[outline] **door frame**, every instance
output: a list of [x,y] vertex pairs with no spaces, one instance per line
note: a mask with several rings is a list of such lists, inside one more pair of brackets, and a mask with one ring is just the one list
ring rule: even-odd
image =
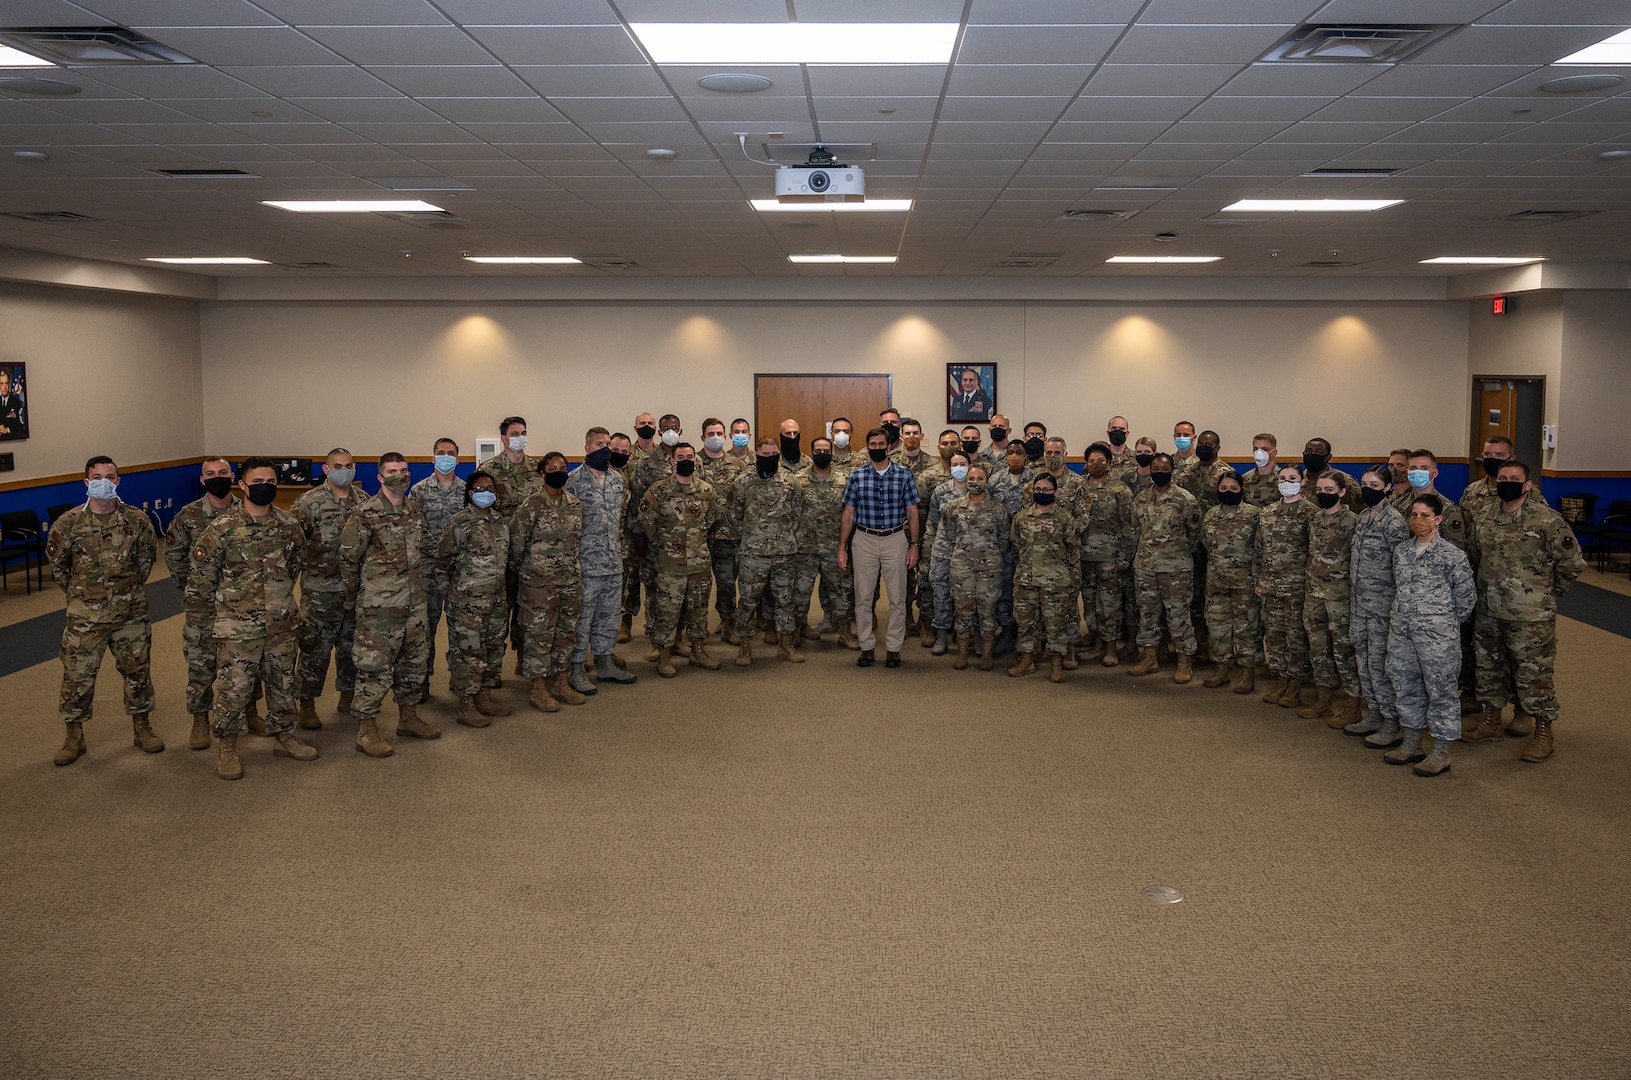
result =
[[[758,428],[760,408],[760,380],[764,378],[882,378],[886,380],[887,392],[886,407],[893,407],[893,373],[881,372],[823,371],[825,372],[776,372],[754,373],[754,395],[753,406],[755,439],[762,435]],[[857,434],[862,434],[876,425],[869,424],[858,428]]]

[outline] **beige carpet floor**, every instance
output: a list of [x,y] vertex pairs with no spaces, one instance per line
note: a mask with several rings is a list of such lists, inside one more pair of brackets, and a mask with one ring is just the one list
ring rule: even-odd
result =
[[[951,668],[912,643],[903,670],[858,670],[836,645],[810,646],[810,661],[659,679],[639,661],[640,681],[549,717],[526,709],[516,683],[501,693],[519,709],[484,731],[455,727],[441,674],[430,715],[447,729],[438,742],[403,741],[386,761],[353,753],[349,724],[314,733],[324,757],[310,764],[274,758],[265,739],[248,745],[244,781],[218,781],[211,754],[186,750],[178,618],[155,628],[162,755],[132,749],[114,678],[104,678],[84,760],[55,769],[57,664],[0,678],[0,926],[0,1075],[7,1077],[1623,1077],[1631,1075],[1631,869],[1627,857],[1631,641],[1570,621],[1561,626],[1559,753],[1541,767],[1518,762],[1519,742],[1458,748],[1449,776],[1420,780],[1318,722],[1224,692],[1083,667],[1065,685]],[[1141,896],[1150,884],[1180,889],[1183,902],[1157,906]]]

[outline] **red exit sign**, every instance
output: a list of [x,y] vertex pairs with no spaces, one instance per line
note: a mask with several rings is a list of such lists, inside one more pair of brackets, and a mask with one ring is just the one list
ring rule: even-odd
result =
[[1492,315],[1500,316],[1508,314],[1508,298],[1503,295],[1497,295],[1492,298],[1491,305],[1491,311]]

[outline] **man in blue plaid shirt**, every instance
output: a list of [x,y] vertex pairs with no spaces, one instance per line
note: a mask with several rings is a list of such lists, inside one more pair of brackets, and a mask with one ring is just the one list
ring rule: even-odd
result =
[[919,550],[919,500],[916,482],[910,470],[888,459],[888,438],[881,426],[868,432],[867,448],[870,465],[852,470],[845,490],[838,557],[840,569],[853,569],[855,584],[855,615],[861,652],[856,665],[869,668],[874,662],[875,638],[873,608],[878,583],[881,578],[889,605],[889,622],[885,637],[886,667],[899,667],[906,630],[906,582],[908,569],[917,565]]

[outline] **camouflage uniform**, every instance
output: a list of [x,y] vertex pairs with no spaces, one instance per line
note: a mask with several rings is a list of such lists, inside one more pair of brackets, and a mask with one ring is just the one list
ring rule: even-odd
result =
[[336,496],[327,482],[297,497],[291,509],[307,540],[300,583],[300,627],[298,639],[298,698],[315,699],[321,695],[328,676],[331,652],[337,665],[335,688],[342,693],[354,692],[357,670],[354,662],[355,596],[348,596],[340,566],[340,540],[345,521],[367,498],[356,483],[346,486],[344,496]]
[[522,674],[526,679],[549,678],[570,673],[571,658],[577,642],[582,596],[580,556],[583,523],[582,506],[576,498],[563,490],[558,496],[543,486],[520,506],[510,524],[509,572],[517,579],[517,620],[522,628]]
[[157,540],[145,513],[119,501],[104,522],[83,503],[66,512],[51,526],[46,553],[56,581],[67,597],[65,626],[60,651],[63,673],[59,706],[65,723],[85,723],[91,716],[96,680],[105,651],[111,651],[124,683],[124,708],[132,717],[150,714],[156,702],[151,676],[151,633],[145,583],[157,558]]
[[987,444],[976,455],[978,462],[986,464],[988,468],[988,477],[994,477],[998,472],[1007,472],[1007,461],[1006,446],[999,448],[991,444]]
[[1075,635],[1074,603],[1080,554],[1080,527],[1077,517],[1056,503],[1050,510],[1033,505],[1013,516],[1009,536],[1017,551],[1015,582],[1015,615],[1019,628],[1018,651],[1038,656],[1042,652],[1064,655],[1070,648]]
[[1360,692],[1354,646],[1351,639],[1351,591],[1349,578],[1352,538],[1359,518],[1344,507],[1331,514],[1311,510],[1308,525],[1308,582],[1303,613],[1304,629],[1308,638],[1311,670],[1319,687],[1334,690],[1340,686],[1351,698],[1359,698]]
[[903,447],[890,455],[890,459],[909,470],[917,483],[921,529],[918,565],[907,571],[906,604],[909,630],[914,604],[920,625],[932,625],[933,613],[933,597],[927,565],[930,553],[927,514],[934,487],[949,476],[938,456],[925,450],[920,452],[916,458],[908,457]]
[[796,461],[789,461],[784,454],[778,454],[779,467],[782,472],[797,474],[804,473],[813,467],[813,459],[807,454],[801,453]]
[[584,664],[591,652],[597,657],[614,655],[623,593],[624,560],[621,540],[626,519],[627,491],[620,471],[608,468],[599,480],[586,465],[571,471],[565,490],[580,502],[583,522],[579,553],[582,588],[578,626],[571,664]]
[[240,505],[216,515],[195,542],[186,592],[189,608],[209,605],[218,660],[211,720],[215,735],[222,737],[244,734],[247,710],[259,686],[264,684],[267,700],[266,727],[271,734],[292,733],[297,711],[296,681],[298,622],[295,585],[300,573],[307,539],[294,516],[272,505],[260,519]]
[[1191,493],[1200,505],[1203,516],[1211,508],[1220,505],[1218,497],[1218,483],[1223,476],[1241,477],[1232,465],[1218,458],[1210,462],[1203,462],[1196,458],[1181,476],[1175,471],[1173,482]]
[[1292,503],[1278,502],[1262,511],[1259,517],[1257,558],[1253,576],[1260,596],[1264,654],[1268,667],[1277,676],[1301,682],[1310,678],[1308,644],[1303,618],[1308,575],[1310,503],[1304,499]]
[[797,622],[802,622],[810,609],[811,596],[818,577],[825,587],[822,599],[823,620],[840,630],[853,615],[853,575],[839,569],[837,561],[844,494],[850,471],[834,465],[826,479],[820,478],[813,468],[800,475],[796,486],[799,508],[798,542],[793,603]]
[[1125,475],[1130,471],[1136,471],[1137,467],[1133,446],[1130,441],[1118,448],[1106,441],[1106,445],[1110,447],[1111,453],[1109,460],[1109,478],[1114,478],[1125,486],[1129,486]]
[[642,529],[655,553],[655,589],[650,593],[655,643],[662,648],[674,648],[682,621],[691,644],[700,646],[707,637],[707,604],[710,581],[709,533],[722,514],[714,487],[693,475],[690,484],[681,484],[676,476],[659,480],[646,491],[638,514]]
[[940,536],[940,528],[946,507],[952,502],[966,495],[966,488],[949,479],[939,483],[931,495],[925,533],[929,538],[928,543],[920,548],[920,570],[923,566],[923,555],[927,553],[928,572],[932,590],[934,610],[932,624],[936,630],[952,631],[953,615],[952,589],[948,559],[952,548]]
[[[1001,502],[1011,518],[1021,510],[1025,484],[1027,478],[1023,469],[1018,476],[1009,472],[1005,461],[998,470],[991,473],[988,482],[988,492],[991,497]],[[1001,592],[998,603],[996,616],[1000,627],[1014,626],[1014,578],[1018,553],[1012,544],[1005,544]]]
[[384,491],[362,502],[346,522],[341,535],[339,562],[347,594],[355,597],[356,615],[355,663],[357,680],[351,715],[360,721],[376,719],[389,689],[399,705],[416,703],[425,678],[430,644],[426,635],[422,519],[416,504],[404,497],[402,507],[393,507]]
[[434,558],[435,574],[447,610],[449,692],[464,699],[500,686],[508,618],[504,593],[509,551],[509,525],[492,507],[485,511],[469,505],[450,519],[439,536]]
[[1558,713],[1554,680],[1557,597],[1567,590],[1586,568],[1571,528],[1563,518],[1544,504],[1536,490],[1531,490],[1515,513],[1502,512],[1498,501],[1478,514],[1470,531],[1469,554],[1477,566],[1478,602],[1474,618],[1478,698],[1484,705],[1500,709],[1509,701],[1508,672],[1516,688],[1517,703],[1535,720],[1556,721]]
[[[493,479],[496,500],[493,508],[507,521],[511,521],[522,504],[543,485],[540,470],[543,459],[524,454],[520,462],[511,462],[503,452],[481,464],[481,470],[488,472]],[[509,614],[510,644],[518,654],[522,653],[524,639],[517,580],[512,573],[506,582],[506,601]]]
[[1328,477],[1336,480],[1342,488],[1342,504],[1348,509],[1355,512],[1366,508],[1360,493],[1361,486],[1358,480],[1352,475],[1328,464],[1320,473],[1314,476],[1305,476],[1305,492],[1312,492],[1316,490],[1317,481]]
[[1398,723],[1399,716],[1386,664],[1390,614],[1394,593],[1393,554],[1398,545],[1410,539],[1409,529],[1399,512],[1386,501],[1359,514],[1352,539],[1350,569],[1352,625],[1351,632],[1361,693],[1383,723]]
[[[410,487],[408,496],[420,510],[424,525],[425,546],[421,554],[422,566],[429,567],[435,563],[438,541],[449,520],[465,507],[465,484],[455,477],[445,484],[434,474]],[[444,607],[444,593],[435,574],[427,574],[425,579],[427,600],[426,633],[430,648],[427,654],[427,676],[434,673],[435,642]]]
[[741,537],[739,578],[740,598],[736,615],[736,633],[746,641],[753,635],[753,620],[764,593],[769,592],[778,634],[792,635],[799,620],[794,610],[794,582],[799,520],[799,497],[792,477],[780,470],[768,481],[755,472],[739,479],[731,508],[731,518]]
[[1193,656],[1198,650],[1190,609],[1193,584],[1193,552],[1200,542],[1201,513],[1193,495],[1171,483],[1164,492],[1152,485],[1133,499],[1133,512],[1139,535],[1134,561],[1135,583],[1139,599],[1140,623],[1137,644],[1142,648],[1153,648],[1160,644],[1164,609],[1167,630],[1178,653]]
[[729,511],[737,479],[750,469],[730,453],[724,452],[717,458],[710,458],[705,454],[699,456],[697,474],[713,488],[721,511],[709,538],[709,548],[714,587],[714,600],[721,627],[734,626],[735,619],[739,550],[739,536],[730,519]]
[[1243,502],[1236,506],[1217,505],[1206,511],[1202,519],[1201,540],[1208,554],[1204,587],[1210,656],[1215,663],[1223,665],[1232,663],[1243,668],[1254,668],[1257,645],[1260,638],[1253,572],[1257,555],[1257,534],[1261,509]]
[[972,638],[975,633],[994,634],[999,630],[998,605],[1002,589],[1002,575],[1009,547],[1010,516],[1005,505],[988,493],[977,505],[967,497],[955,499],[944,509],[938,542],[944,545],[945,552],[941,562],[948,570],[951,601],[955,609],[955,632],[959,638]]
[[1499,508],[1500,501],[1493,478],[1481,476],[1467,485],[1463,492],[1458,504],[1466,519],[1473,520],[1483,511]]
[[195,716],[207,714],[211,708],[217,665],[213,626],[214,614],[213,598],[207,594],[196,596],[186,594],[191,570],[191,555],[198,538],[214,518],[233,508],[234,502],[218,510],[207,496],[185,505],[172,520],[165,534],[164,558],[176,588],[184,593],[184,620],[182,632],[182,644],[188,675],[185,699],[188,713]]
[[1255,467],[1247,470],[1242,476],[1243,499],[1245,503],[1265,509],[1279,502],[1281,497],[1278,487],[1278,466],[1272,463],[1267,474],[1260,473]]
[[639,515],[645,493],[651,486],[673,474],[673,453],[659,443],[641,457],[630,485],[627,515],[630,525],[631,536],[643,538],[647,543],[647,553],[638,562],[639,587],[644,589],[647,599],[644,611],[644,631],[648,638],[655,635],[655,614],[652,601],[656,580],[656,557],[649,544],[650,539],[640,526]]
[[634,554],[632,542],[633,530],[633,517],[637,514],[638,505],[633,498],[633,490],[638,467],[644,456],[651,451],[643,451],[636,445],[631,446],[629,461],[620,470],[624,482],[625,498],[625,517],[622,523],[622,550],[624,566],[622,615],[630,618],[640,610],[641,583],[640,570],[642,560]]
[[1123,591],[1137,546],[1137,527],[1133,512],[1133,495],[1113,472],[1100,479],[1084,476],[1084,491],[1088,498],[1088,514],[1082,539],[1081,554],[1082,565],[1081,584],[1082,607],[1089,634],[1107,643],[1119,641],[1122,632]]
[[1459,624],[1471,613],[1476,599],[1472,572],[1464,552],[1441,537],[1424,546],[1412,539],[1397,545],[1393,557],[1395,592],[1389,623],[1387,663],[1401,725],[1410,729],[1429,728],[1435,740],[1458,740],[1461,729],[1457,686],[1460,662]]

